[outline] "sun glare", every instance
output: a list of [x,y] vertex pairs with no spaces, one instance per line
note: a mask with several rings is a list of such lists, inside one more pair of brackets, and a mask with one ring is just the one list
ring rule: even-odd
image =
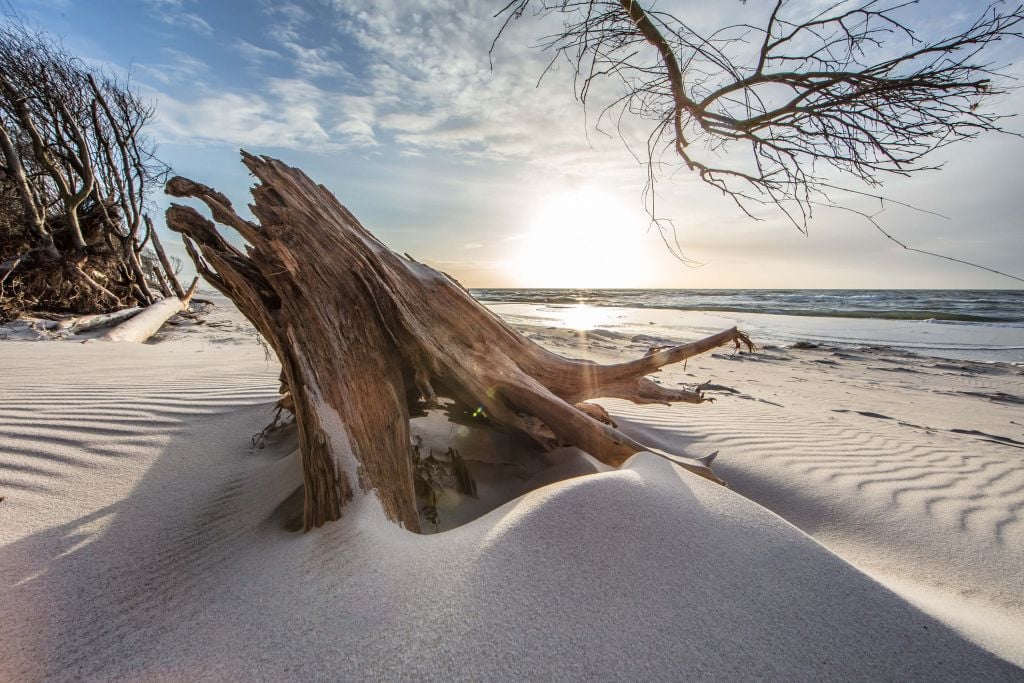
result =
[[553,195],[539,205],[529,225],[529,231],[516,245],[507,262],[509,272],[520,287],[588,288],[629,286],[635,278],[644,235],[640,229],[640,219],[615,197],[592,188],[582,188]]
[[594,308],[584,304],[580,304],[559,311],[560,315],[560,323],[566,327],[574,330],[583,331],[597,328],[608,321],[609,317],[607,313],[598,308]]

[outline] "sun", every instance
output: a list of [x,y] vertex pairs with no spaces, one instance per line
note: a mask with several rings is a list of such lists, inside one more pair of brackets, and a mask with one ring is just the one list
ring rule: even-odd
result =
[[612,195],[592,187],[586,187],[551,195],[539,203],[523,237],[515,242],[505,263],[514,281],[525,287],[576,288],[608,288],[629,286],[635,278],[644,235],[640,229],[642,218]]

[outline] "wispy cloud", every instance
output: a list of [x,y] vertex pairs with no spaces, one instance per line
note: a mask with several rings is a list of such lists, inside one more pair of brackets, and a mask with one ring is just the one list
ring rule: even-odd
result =
[[[265,33],[268,40],[275,42],[290,59],[297,75],[312,78],[348,78],[350,75],[345,65],[344,55],[335,36],[324,37],[323,31],[311,31],[326,20],[330,25],[330,17],[323,17],[324,10],[320,8],[317,15],[295,2],[270,2],[264,1],[263,13],[270,18],[270,23]],[[319,42],[313,40],[312,33],[321,35]]]
[[213,92],[194,99],[183,99],[163,93],[158,95],[160,102],[155,131],[162,140],[184,144],[195,142],[217,142],[249,147],[286,148],[307,151],[335,152],[346,149],[371,147],[376,144],[370,124],[361,119],[358,100],[336,96],[300,79],[268,79],[262,92]]
[[214,29],[207,21],[197,14],[186,9],[187,0],[144,0],[149,7],[152,15],[167,25],[184,28],[203,36],[213,35]]
[[[473,1],[381,0],[370,13],[355,0],[332,0],[338,15],[338,28],[356,44],[368,65],[363,76],[368,98],[373,102],[376,129],[388,133],[398,148],[406,153],[430,153],[443,151],[481,159],[514,159],[544,165],[559,173],[590,174],[637,167],[623,151],[620,140],[597,135],[588,139],[581,109],[573,98],[572,73],[555,69],[542,89],[535,86],[546,64],[547,56],[521,46],[527,42],[521,26],[513,26],[507,41],[498,44],[493,71],[488,63],[488,52],[499,25],[491,7]],[[526,28],[535,33],[537,25]]]
[[164,22],[174,26],[179,26],[190,30],[198,34],[208,36],[213,34],[214,30],[212,26],[200,16],[193,13],[184,12],[180,13],[170,14],[161,17]]
[[307,47],[296,41],[290,40],[282,40],[280,44],[291,56],[295,70],[300,75],[312,78],[326,77],[339,78],[349,78],[350,74],[346,68],[337,48],[331,45],[316,47]]
[[[165,62],[144,65],[147,75],[161,90],[161,132],[173,139],[185,139],[188,126],[195,125],[205,139],[254,146],[270,143],[285,147],[311,145],[314,152],[386,146],[395,154],[409,158],[441,153],[472,160],[520,160],[560,174],[593,176],[635,166],[615,140],[588,141],[578,105],[573,101],[571,74],[552,72],[552,83],[539,90],[535,82],[545,65],[545,56],[526,48],[499,46],[492,72],[487,55],[497,25],[490,8],[472,0],[379,0],[369,12],[363,2],[332,0],[323,4],[264,3],[261,10],[268,20],[261,40],[238,36],[227,47],[250,64],[251,84],[233,82],[228,91],[203,87],[203,63],[169,51]],[[179,21],[193,9],[190,0],[146,0],[165,23]],[[194,80],[190,91],[171,86]]]
[[154,63],[140,63],[136,65],[137,70],[149,80],[158,82],[165,85],[177,83],[189,83],[195,86],[210,70],[209,64],[189,54],[176,49],[164,47],[158,53],[165,58],[163,61]]
[[250,63],[261,64],[269,61],[273,61],[283,59],[283,55],[274,50],[258,46],[242,39],[238,39],[232,45],[232,49]]

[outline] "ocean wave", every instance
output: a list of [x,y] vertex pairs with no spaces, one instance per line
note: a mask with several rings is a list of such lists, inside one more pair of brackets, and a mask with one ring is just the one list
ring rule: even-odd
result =
[[476,289],[470,291],[480,300],[489,303],[523,303],[550,306],[567,306],[586,305],[599,307],[657,309],[720,313],[744,313],[810,317],[897,320],[952,324],[977,324],[1014,327],[1024,324],[1024,290],[876,290],[566,290],[544,289],[520,290]]
[[1024,322],[1017,322],[1001,319],[994,321],[964,321],[952,319],[942,319],[931,318],[920,321],[928,324],[945,325],[972,325],[982,327],[1019,328],[1024,328]]
[[[671,306],[663,307],[656,307],[683,310],[692,310],[704,312],[726,312],[753,313],[807,317],[825,317],[919,321],[933,321],[967,323],[980,323],[1011,324],[1024,321],[1015,321],[997,317],[991,317],[942,311],[894,310],[870,310],[852,309],[848,310],[836,309],[828,310],[774,307],[710,306],[701,307],[697,306],[681,307]],[[652,306],[640,306],[644,308],[656,308]]]

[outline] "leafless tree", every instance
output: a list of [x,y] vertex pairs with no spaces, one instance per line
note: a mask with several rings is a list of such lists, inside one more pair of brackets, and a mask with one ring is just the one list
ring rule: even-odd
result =
[[[731,198],[751,218],[759,205],[774,205],[799,229],[805,232],[815,206],[826,205],[849,209],[832,198],[845,189],[834,184],[843,176],[862,182],[860,193],[874,197],[885,176],[910,174],[936,166],[929,164],[933,151],[984,132],[1002,131],[1005,117],[985,109],[989,98],[1007,91],[1000,68],[985,58],[983,50],[999,40],[1021,37],[1024,7],[995,1],[954,36],[923,39],[907,21],[907,9],[917,1],[846,0],[826,5],[775,0],[762,13],[750,6],[741,14],[763,19],[757,23],[738,22],[711,30],[697,29],[680,17],[639,0],[511,0],[496,16],[505,18],[497,37],[514,21],[528,14],[561,16],[562,30],[541,40],[541,47],[552,52],[552,65],[563,58],[575,69],[577,97],[587,104],[599,80],[612,79],[621,83],[620,95],[602,101],[598,126],[612,119],[619,126],[626,115],[652,123],[642,159],[647,168],[646,207],[655,218],[654,182],[663,166],[684,167]],[[675,235],[667,222],[655,219],[665,235]],[[862,214],[893,240],[870,215]]]
[[[118,308],[135,303],[148,304],[157,299],[149,286],[152,281],[167,290],[166,277],[180,290],[172,270],[161,273],[157,255],[145,249],[155,236],[152,224],[144,221],[149,191],[162,185],[170,169],[156,158],[156,146],[143,130],[153,117],[153,106],[142,99],[126,80],[87,66],[56,42],[15,18],[5,18],[0,28],[0,179],[19,200],[2,206],[2,211],[19,216],[7,220],[0,253],[0,284],[8,284],[0,293],[9,310],[26,307],[86,312]],[[144,261],[157,263],[158,268],[144,266]]]

